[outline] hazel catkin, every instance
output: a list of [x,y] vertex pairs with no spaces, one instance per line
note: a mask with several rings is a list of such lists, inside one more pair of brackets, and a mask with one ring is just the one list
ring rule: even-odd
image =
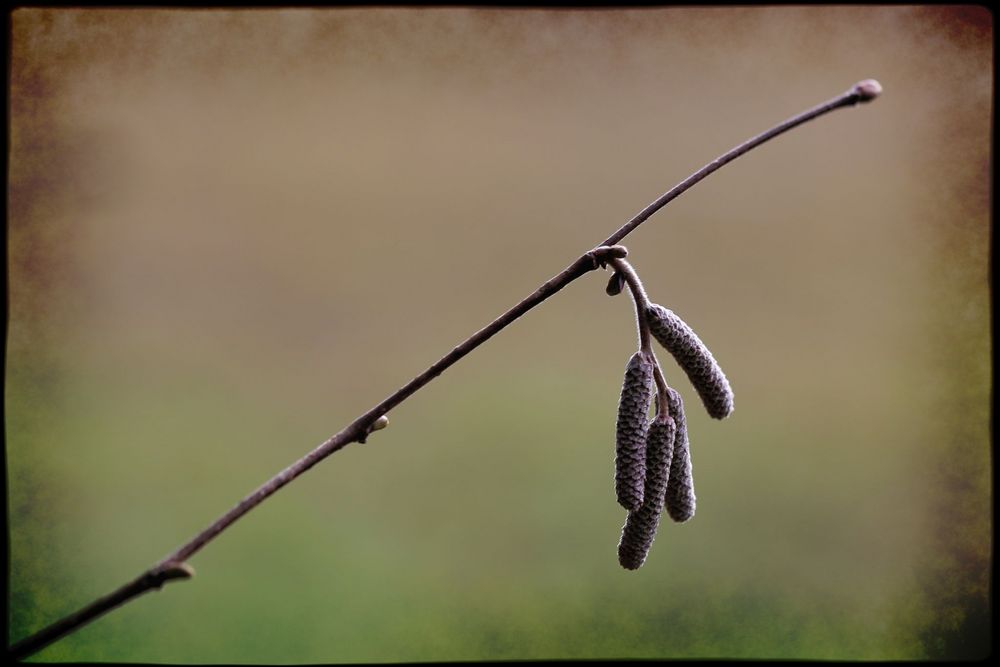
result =
[[694,516],[696,505],[690,449],[682,398],[673,388],[667,388],[668,411],[676,426],[672,455],[665,499],[667,513],[675,522],[685,522]]
[[690,327],[673,312],[657,304],[650,304],[646,312],[651,334],[675,359],[684,371],[699,395],[709,415],[717,419],[723,419],[733,411],[733,392],[727,379],[711,353]]
[[626,509],[635,510],[642,506],[646,471],[646,426],[653,385],[653,364],[644,352],[638,351],[630,358],[626,368],[619,404],[616,429],[615,484],[617,502]]
[[676,430],[675,422],[669,415],[652,422],[648,427],[646,442],[646,474],[643,503],[639,509],[628,513],[618,548],[619,562],[624,569],[637,570],[643,564],[653,542],[663,509],[667,490]]

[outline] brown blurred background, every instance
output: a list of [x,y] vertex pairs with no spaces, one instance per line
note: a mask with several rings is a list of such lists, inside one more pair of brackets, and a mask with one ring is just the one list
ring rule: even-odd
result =
[[664,369],[687,400],[699,513],[687,524],[664,523],[643,569],[626,573],[615,560],[623,513],[612,497],[613,431],[621,374],[636,337],[629,300],[604,296],[604,272],[580,279],[392,412],[390,428],[341,451],[242,520],[191,561],[199,576],[137,600],[37,655],[38,660],[247,663],[559,658],[681,658],[927,659],[983,656],[990,642],[989,577],[991,558],[989,224],[993,17],[982,7],[740,7],[631,10],[356,9],[256,11],[18,9],[12,15],[6,414],[11,642],[123,583],[198,531],[261,482],[349,422],[595,244],[669,187],[734,144],[870,76],[885,86],[880,100],[817,120],[740,159],[670,205],[624,241],[653,299],[682,315],[711,347],[735,387],[736,412],[722,423],[709,419],[672,361]]

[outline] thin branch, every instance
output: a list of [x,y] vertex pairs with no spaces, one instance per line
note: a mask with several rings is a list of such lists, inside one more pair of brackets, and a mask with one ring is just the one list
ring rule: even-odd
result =
[[655,414],[659,420],[668,415],[668,393],[669,387],[666,381],[657,358],[651,351],[650,354],[653,360],[654,380],[657,387],[657,402],[656,406],[657,414]]
[[794,117],[734,148],[693,174],[653,202],[596,248],[585,253],[556,276],[542,284],[537,290],[505,313],[461,343],[419,375],[306,455],[267,481],[200,533],[132,581],[74,613],[11,646],[9,652],[13,658],[24,658],[42,649],[60,638],[77,630],[110,610],[170,581],[191,576],[193,570],[184,562],[245,514],[300,475],[338,450],[353,442],[363,442],[371,432],[386,425],[385,415],[448,368],[539,304],[579,277],[615,259],[623,258],[627,251],[616,244],[662,207],[713,172],[759,145],[790,129],[833,110],[874,99],[882,89],[875,80],[865,80],[835,98]]
[[526,313],[576,279],[616,258],[624,257],[628,250],[621,246],[601,246],[585,253],[556,276],[544,283],[533,293],[457,346],[418,376],[309,453],[266,482],[200,534],[160,562],[185,561],[231,524],[265,499],[322,460],[339,449],[368,435],[369,426],[448,368]]
[[615,245],[661,208],[718,169],[767,141],[795,127],[834,110],[875,99],[881,92],[881,85],[873,79],[868,79],[855,84],[851,89],[832,99],[797,115],[750,139],[717,158],[679,183],[650,204],[604,241],[601,245]]
[[12,646],[10,650],[12,657],[19,658],[25,657],[62,637],[79,629],[84,625],[111,610],[149,591],[161,588],[163,584],[170,581],[190,578],[195,575],[193,570],[187,563],[165,562],[146,571],[133,580],[46,628],[42,631]]

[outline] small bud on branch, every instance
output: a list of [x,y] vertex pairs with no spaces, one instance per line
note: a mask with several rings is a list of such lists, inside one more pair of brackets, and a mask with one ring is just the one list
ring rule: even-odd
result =
[[626,283],[625,277],[622,273],[615,271],[610,278],[606,287],[606,293],[610,296],[615,296],[621,293]]
[[873,79],[867,79],[856,83],[852,90],[858,97],[859,102],[868,102],[874,99],[880,95],[882,91],[882,87],[880,83]]

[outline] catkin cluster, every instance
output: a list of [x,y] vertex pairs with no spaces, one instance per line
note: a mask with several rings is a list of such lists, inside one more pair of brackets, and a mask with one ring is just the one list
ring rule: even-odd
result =
[[[712,354],[691,328],[672,311],[648,301],[636,275],[624,260],[620,260],[605,290],[610,296],[620,293],[627,282],[634,295],[640,331],[640,350],[629,359],[620,396],[616,432],[615,482],[617,500],[628,512],[618,547],[619,562],[625,569],[636,570],[644,563],[655,537],[663,511],[675,522],[686,522],[694,516],[696,506],[690,448],[683,402],[679,393],[666,384],[657,360],[649,348],[649,335],[643,333],[644,329],[674,357],[691,382],[710,416],[721,420],[733,412],[733,393],[728,381]],[[655,382],[658,394],[656,415],[652,420],[648,418]]]

